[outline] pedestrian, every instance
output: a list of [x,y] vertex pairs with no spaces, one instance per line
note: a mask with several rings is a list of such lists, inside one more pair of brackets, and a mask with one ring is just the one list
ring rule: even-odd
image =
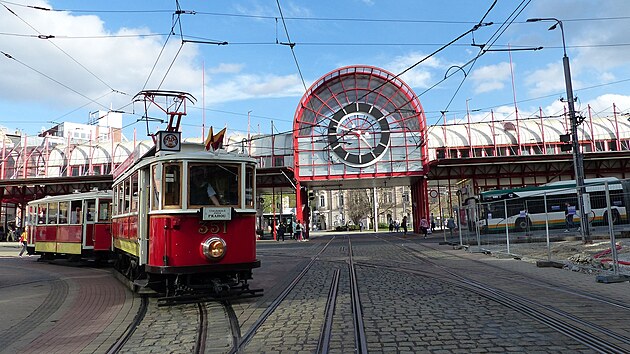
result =
[[287,233],[290,239],[294,239],[294,221],[287,221],[285,225],[285,233]]
[[284,241],[286,240],[284,238],[286,230],[286,225],[283,223],[281,223],[278,228],[278,241],[279,241],[281,237],[283,242]]
[[422,232],[425,239],[427,238],[428,228],[429,230],[429,225],[426,219],[424,218],[422,218],[420,222],[420,226],[421,232]]
[[400,232],[399,231],[400,224],[398,220],[396,220],[394,224],[394,228],[396,233]]
[[360,222],[359,223],[360,232],[364,231],[363,230],[363,224],[364,223]]
[[22,248],[19,254],[19,257],[22,257],[25,252],[26,252],[29,257],[30,255],[29,253],[28,255],[27,246],[27,233],[26,228],[21,234],[19,240],[19,241],[21,244]]
[[298,241],[303,241],[302,236],[302,230],[300,221],[298,220],[296,223],[294,228],[295,232],[295,239]]
[[435,222],[435,218],[433,213],[431,213],[430,216],[430,229],[432,233],[433,231],[434,233],[436,224]]
[[394,228],[394,224],[393,219],[390,219],[389,224],[389,231],[392,232],[393,232]]
[[[404,235],[406,235],[408,230],[407,229],[407,216],[404,216],[402,220],[401,225],[403,229]],[[426,220],[425,221],[426,223]]]
[[305,242],[309,241],[309,232],[307,232],[306,225],[303,223],[299,223],[301,230],[303,239]]
[[455,227],[455,223],[453,217],[450,217],[447,221],[447,225],[446,225],[450,232],[450,236],[453,237],[453,230]]
[[565,211],[565,220],[566,228],[565,232],[569,232],[571,228],[572,230],[575,226],[573,219],[576,213],[576,208],[575,206],[571,206],[568,202],[564,204],[566,208]]

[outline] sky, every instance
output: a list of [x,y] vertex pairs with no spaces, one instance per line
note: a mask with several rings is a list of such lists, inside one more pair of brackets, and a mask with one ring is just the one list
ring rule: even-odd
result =
[[[517,110],[519,119],[538,116],[552,117],[563,114],[566,96],[562,62],[563,50],[561,29],[548,30],[554,22],[525,22],[529,18],[556,18],[562,20],[577,110],[585,114],[612,116],[614,103],[618,114],[630,114],[630,2],[626,0],[559,0],[501,1],[485,0],[351,0],[289,1],[285,0],[139,1],[0,0],[0,125],[11,132],[19,130],[32,136],[61,122],[87,123],[89,112],[110,109],[123,112],[124,134],[131,139],[135,129],[140,140],[147,134],[147,125],[142,120],[145,106],[132,100],[139,91],[153,89],[190,92],[197,101],[188,105],[183,127],[184,137],[201,137],[210,125],[220,129],[227,125],[229,133],[278,133],[290,131],[297,106],[306,89],[328,72],[347,65],[370,65],[398,74],[421,62],[400,76],[420,98],[428,124],[459,123],[492,119],[514,119]],[[151,117],[166,118],[162,112],[148,112]],[[148,132],[157,131],[158,123],[150,122]],[[484,25],[472,30],[481,20]]]

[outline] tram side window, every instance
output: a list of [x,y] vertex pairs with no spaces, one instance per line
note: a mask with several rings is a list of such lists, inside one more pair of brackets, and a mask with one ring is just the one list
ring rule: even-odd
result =
[[89,221],[94,221],[96,214],[96,201],[92,199],[93,200],[88,200],[86,204],[87,204],[87,209],[86,220]]
[[123,183],[122,183],[117,186],[117,194],[118,198],[117,199],[117,214],[119,215],[124,213],[124,192]]
[[152,165],[151,192],[151,210],[158,210],[160,205],[161,184],[160,180],[161,174],[160,169],[158,169],[158,165]]
[[130,180],[128,177],[124,182],[124,213],[128,213],[130,210]]
[[59,205],[59,224],[68,224],[68,222],[69,202],[60,202]]
[[248,207],[252,208],[254,207],[254,203],[253,194],[254,193],[253,189],[255,177],[255,169],[252,167],[247,167],[246,171],[245,190],[245,205]]
[[113,215],[117,215],[117,206],[118,194],[118,190],[117,186],[113,186],[112,191],[113,189],[113,198],[112,213]]
[[163,168],[164,172],[164,197],[164,206],[178,207],[181,203],[181,168],[179,164],[165,164]]
[[28,212],[26,221],[28,226],[35,225],[37,222],[36,218],[37,218],[36,206],[32,206],[32,205],[28,207]]
[[74,200],[76,201],[71,201],[70,208],[71,212],[70,213],[70,223],[73,224],[81,224],[82,216],[82,201],[80,200]]
[[130,211],[135,213],[138,209],[138,195],[139,191],[138,176],[138,172],[136,172],[132,175],[131,180],[131,187],[130,191],[131,195],[131,207]]
[[46,204],[38,206],[37,220],[37,224],[46,224],[47,213]]
[[57,224],[58,212],[58,205],[55,201],[55,203],[48,203],[48,224]]
[[99,200],[98,213],[98,221],[101,222],[105,222],[109,221],[111,217],[110,215],[111,209],[110,210],[111,201],[109,200]]

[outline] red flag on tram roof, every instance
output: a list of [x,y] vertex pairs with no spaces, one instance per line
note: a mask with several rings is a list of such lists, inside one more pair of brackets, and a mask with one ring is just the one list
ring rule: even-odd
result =
[[213,134],[213,129],[214,128],[210,127],[207,137],[204,142],[205,148],[207,150],[211,149],[210,148],[210,144],[212,140]]
[[210,150],[211,147],[213,151],[214,150],[217,150],[223,148],[223,142],[226,131],[226,128],[224,128],[215,135],[213,134],[213,130],[210,126],[210,130],[207,138],[205,142],[205,146],[206,150]]

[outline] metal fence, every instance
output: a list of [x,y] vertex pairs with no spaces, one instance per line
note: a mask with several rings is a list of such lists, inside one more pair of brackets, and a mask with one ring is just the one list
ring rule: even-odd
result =
[[630,275],[630,180],[601,179],[601,181],[587,180],[584,192],[584,213],[579,207],[575,185],[518,189],[502,194],[500,190],[494,192],[493,198],[484,198],[454,210],[456,222],[455,228],[442,230],[444,241],[463,246],[473,251],[487,252],[517,258],[555,263],[555,266],[568,266],[577,269],[597,270],[604,273]]

